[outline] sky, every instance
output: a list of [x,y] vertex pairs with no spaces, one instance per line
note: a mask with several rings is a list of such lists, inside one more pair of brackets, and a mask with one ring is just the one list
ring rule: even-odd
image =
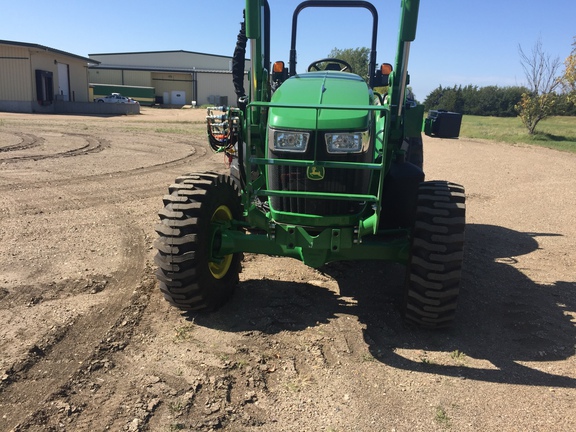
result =
[[[528,54],[540,39],[544,50],[551,58],[559,58],[563,62],[570,53],[576,32],[576,0],[421,0],[416,40],[411,45],[409,68],[411,85],[418,100],[422,100],[438,86],[477,85],[481,87],[490,85],[507,86],[522,85],[526,83],[518,51],[520,45]],[[37,0],[0,0],[1,21],[0,39],[38,44],[86,57],[90,54],[181,50],[231,56],[234,49],[244,6],[244,0],[173,0],[165,2],[142,0],[55,0],[48,2]],[[317,9],[307,8],[300,14],[297,43],[298,59],[297,71],[301,72],[313,61],[327,56],[333,48],[356,48],[370,45],[371,15],[367,10]],[[400,0],[371,0],[378,10],[379,18],[377,61],[394,63],[400,14]],[[282,60],[288,65],[292,12],[301,0],[269,0],[272,20],[271,61]]]

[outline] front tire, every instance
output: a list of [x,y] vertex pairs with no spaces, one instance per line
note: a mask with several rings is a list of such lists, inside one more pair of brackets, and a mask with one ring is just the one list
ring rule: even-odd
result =
[[241,204],[237,186],[229,176],[211,173],[180,176],[169,189],[169,194],[164,197],[164,209],[159,213],[160,221],[156,228],[159,237],[155,243],[157,254],[155,258],[158,269],[156,273],[161,291],[168,302],[182,310],[215,310],[230,298],[237,283],[241,267],[242,253],[237,253],[218,258],[213,257],[213,252],[218,250],[220,238],[214,227],[242,217]]
[[406,322],[422,327],[435,328],[447,327],[454,321],[459,293],[463,253],[465,222],[465,192],[463,186],[442,181],[423,182],[419,188],[414,226],[412,234],[411,251],[406,275],[403,311]]

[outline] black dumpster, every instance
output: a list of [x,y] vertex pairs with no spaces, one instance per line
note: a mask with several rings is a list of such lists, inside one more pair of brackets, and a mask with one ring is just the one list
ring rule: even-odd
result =
[[430,110],[428,116],[425,120],[424,129],[425,135],[434,136],[442,138],[457,138],[459,135],[462,118],[462,114],[458,113],[441,110]]

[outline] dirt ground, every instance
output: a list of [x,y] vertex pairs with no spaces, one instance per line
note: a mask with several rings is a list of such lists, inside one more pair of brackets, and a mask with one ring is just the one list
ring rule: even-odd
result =
[[246,255],[241,281],[231,302],[214,314],[184,315],[163,300],[154,276],[154,227],[169,183],[188,171],[226,170],[222,156],[211,153],[203,134],[203,110],[142,109],[141,115],[114,117],[31,115],[0,113],[0,430],[33,431],[333,431],[576,431],[576,156],[547,149],[470,140],[425,139],[425,165],[428,179],[446,179],[465,185],[467,193],[467,239],[462,289],[457,320],[450,330],[431,332],[405,327],[398,310],[404,274],[402,266],[378,262],[329,264],[317,271],[291,259]]

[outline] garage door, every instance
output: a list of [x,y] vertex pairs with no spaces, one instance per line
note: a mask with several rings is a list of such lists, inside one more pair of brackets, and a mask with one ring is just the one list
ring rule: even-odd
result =
[[59,63],[57,64],[58,70],[58,83],[59,87],[58,94],[59,99],[65,101],[69,101],[70,88],[69,85],[69,68],[67,64]]

